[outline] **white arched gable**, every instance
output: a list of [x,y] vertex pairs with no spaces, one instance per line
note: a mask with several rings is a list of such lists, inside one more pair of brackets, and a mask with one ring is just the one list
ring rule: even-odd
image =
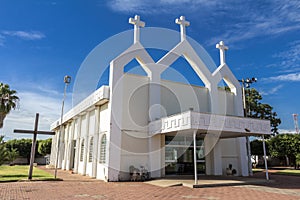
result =
[[227,84],[231,91],[233,93],[238,96],[239,95],[241,95],[241,87],[239,82],[233,74],[231,70],[229,68],[226,63],[222,65],[221,65],[213,72],[212,76],[215,82],[219,83],[222,80],[224,80],[226,84]]
[[209,87],[211,84],[212,77],[211,73],[206,66],[199,56],[197,54],[193,48],[185,38],[184,40],[177,45],[171,50],[163,57],[157,62],[161,68],[161,73],[174,63],[180,56],[183,56],[186,60],[192,67],[195,72],[201,80],[202,80],[206,87]]
[[131,60],[136,59],[141,66],[147,74],[149,77],[151,73],[151,72],[149,68],[146,66],[149,64],[153,64],[154,62],[152,58],[145,49],[138,41],[137,43],[135,43],[120,55],[118,57],[113,60],[112,60],[110,64],[111,68],[115,68],[115,70],[121,70],[123,71],[124,66],[130,62]]

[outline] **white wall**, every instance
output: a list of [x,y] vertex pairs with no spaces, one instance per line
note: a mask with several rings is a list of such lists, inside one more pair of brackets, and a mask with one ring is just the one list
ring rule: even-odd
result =
[[133,75],[125,74],[123,80],[123,86],[124,90],[123,97],[123,109],[121,114],[123,115],[122,119],[122,129],[133,130],[147,130],[149,111],[148,113],[149,101],[149,94],[148,77]]
[[[120,176],[121,179],[128,179],[129,166],[133,165],[138,168],[143,166],[157,170],[159,166],[163,167],[164,163],[164,152],[160,151],[160,155],[155,155],[155,161],[149,162],[149,149],[160,149],[162,146],[161,136],[149,140],[147,131],[147,127],[149,120],[149,94],[148,77],[125,74],[123,78],[123,84],[124,90],[123,94],[122,111],[117,114],[122,114],[122,123],[119,125],[121,130],[121,156],[120,169],[115,169],[121,171]],[[161,114],[171,115],[192,109],[197,112],[210,112],[210,100],[207,88],[166,81],[162,81],[161,98],[161,104],[166,112]],[[81,120],[77,120],[75,125],[65,129],[67,135],[64,135],[64,140],[68,141],[74,138],[79,140],[75,157],[78,165],[78,173],[86,175],[92,176],[93,168],[92,162],[87,161],[89,156],[90,138],[95,136],[95,109],[83,115]],[[98,179],[107,180],[108,174],[108,167],[109,159],[114,159],[114,152],[109,152],[109,145],[114,145],[114,141],[110,141],[110,111],[108,108],[108,102],[100,107],[100,116],[99,133],[107,133],[107,160],[105,164],[100,164],[97,158],[97,171],[96,176]],[[234,166],[240,166],[238,160],[238,149],[236,149],[235,139],[231,140],[220,141],[221,155],[214,153],[214,155],[219,157],[212,160],[222,159],[221,165],[223,171],[230,162]],[[219,106],[225,109],[228,115],[234,115],[233,94],[219,90],[220,96],[225,97],[219,99]],[[83,138],[85,142],[84,162],[79,160],[80,156],[81,142]],[[100,145],[101,134],[97,142],[94,139],[94,145]],[[160,171],[156,171],[159,176],[161,175]],[[74,137],[70,136],[73,131]]]
[[78,169],[78,173],[81,174],[85,175],[84,166],[84,157],[82,161],[80,160],[81,154],[81,147],[83,139],[84,141],[84,155],[86,155],[87,146],[86,145],[87,128],[87,118],[86,114],[82,116],[80,128],[80,143],[78,147],[79,149],[79,157],[78,162],[79,160]]
[[[98,147],[97,163],[97,169],[96,178],[101,180],[105,180],[105,182],[108,178],[108,174],[109,150],[109,144],[110,146],[109,139],[109,130],[110,122],[109,118],[110,114],[108,108],[108,103],[103,105],[100,108],[100,119],[99,130]],[[106,150],[106,163],[99,163],[100,154],[101,142],[101,141],[103,134],[106,134],[107,139]]]
[[123,98],[122,126],[121,128],[122,132],[121,153],[120,179],[123,180],[129,179],[129,167],[132,165],[137,168],[140,168],[140,166],[149,166],[148,159],[148,128],[147,128],[149,116],[148,108],[149,106],[149,94],[148,77],[143,77],[135,75],[124,74],[123,84],[124,89]]
[[239,151],[238,151],[236,142],[237,142],[235,138],[231,139],[224,139],[220,140],[220,142],[222,150],[222,169],[223,175],[226,175],[226,168],[228,168],[229,164],[232,164],[233,169],[236,169],[237,171],[237,175],[241,175],[241,171],[240,166],[238,161],[239,157]]
[[[92,169],[93,165],[92,164],[92,160],[89,160],[89,157],[91,150],[94,155],[93,148],[90,144],[91,138],[93,138],[95,137],[95,132],[94,134],[95,128],[95,108],[89,112],[88,129],[88,134],[87,138],[88,140],[88,146],[86,147],[87,151],[86,158],[86,175],[91,176],[92,176]],[[93,139],[93,145],[97,145],[97,141],[96,141]]]
[[[124,91],[123,98],[122,128],[121,126],[122,133],[121,154],[120,179],[126,179],[130,165],[132,165],[139,168],[141,166],[157,170],[158,166],[163,167],[164,163],[162,158],[157,155],[149,162],[149,149],[161,149],[161,137],[147,139],[147,129],[145,129],[148,123],[149,95],[148,78],[140,76],[125,74],[123,78],[123,87]],[[207,88],[178,83],[167,81],[162,81],[161,98],[161,104],[166,112],[161,114],[162,116],[175,114],[189,110],[191,108],[197,112],[211,112],[209,92]],[[238,156],[235,143],[233,144],[220,141],[217,145],[218,148],[213,150],[208,159],[207,157],[207,166],[211,166],[209,170],[212,174],[222,174],[222,171],[229,162],[238,167]],[[218,102],[219,103],[219,107],[223,109],[224,114],[234,115],[234,106],[233,102],[234,98],[233,94],[222,90],[218,90],[220,98]],[[161,176],[161,170],[154,172],[158,175]],[[157,151],[161,154],[160,156],[164,157],[163,151]],[[234,138],[232,141],[235,142]]]
[[194,111],[199,112],[208,112],[210,111],[209,104],[208,91],[206,88],[202,87],[192,86],[181,83],[177,83],[168,81],[162,81],[163,89],[162,87],[161,94],[161,102],[162,106],[166,109],[167,113],[168,116],[189,110],[192,107]]

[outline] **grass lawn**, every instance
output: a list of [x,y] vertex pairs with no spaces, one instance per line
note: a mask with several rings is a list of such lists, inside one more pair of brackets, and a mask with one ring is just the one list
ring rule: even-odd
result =
[[[297,170],[293,169],[277,169],[271,173],[275,174],[286,175],[300,176],[300,169]],[[253,173],[261,172],[265,171],[263,170],[265,169],[256,168],[252,169],[253,171]],[[272,168],[268,169],[271,170],[272,170]]]
[[276,174],[287,175],[300,176],[300,170],[298,169],[299,170],[291,169],[283,169],[285,170],[280,170],[274,173]]
[[[28,176],[29,166],[25,165],[21,165],[11,166],[4,165],[0,166],[0,182],[17,181],[23,180],[27,180],[28,178]],[[49,174],[49,173],[42,170],[38,168],[34,167],[33,170],[33,179],[31,180],[55,180],[53,176],[53,174]]]
[[253,173],[261,172],[265,169],[256,168],[254,168],[252,169]]

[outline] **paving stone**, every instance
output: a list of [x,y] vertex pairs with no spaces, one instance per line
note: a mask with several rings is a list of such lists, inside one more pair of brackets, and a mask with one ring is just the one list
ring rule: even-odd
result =
[[[300,200],[300,177],[291,176],[275,175],[271,174],[272,182],[258,185],[253,184],[236,186],[228,186],[201,188],[191,188],[183,186],[167,187],[161,187],[141,182],[105,182],[76,174],[72,174],[68,171],[58,170],[58,177],[64,179],[64,181],[40,181],[24,182],[0,183],[0,199],[3,200],[35,199],[39,200],[68,199],[77,199],[81,200],[92,199],[119,200],[117,199],[145,199],[149,200],[153,199],[158,200],[164,199],[171,200],[183,199],[184,200],[190,199],[211,200],[230,200],[234,199],[239,200],[255,199],[272,200],[283,199],[296,200]],[[255,174],[254,178],[263,178],[263,174]]]

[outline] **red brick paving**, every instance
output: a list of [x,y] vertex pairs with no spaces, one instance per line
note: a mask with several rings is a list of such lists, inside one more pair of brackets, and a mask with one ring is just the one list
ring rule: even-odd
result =
[[[42,181],[22,182],[0,183],[0,200],[7,200],[30,199],[78,199],[82,200],[91,199],[105,199],[109,200],[124,199],[132,199],[136,200],[141,199],[153,199],[157,200],[164,199],[170,200],[185,199],[218,200],[220,199],[225,200],[239,199],[243,200],[252,199],[275,200],[279,199],[292,200],[300,200],[300,177],[277,175],[271,175],[271,179],[275,181],[263,186],[248,185],[244,186],[231,186],[204,188],[193,189],[191,188],[181,186],[164,188],[147,184],[140,182],[111,182],[107,183],[87,177],[75,174],[71,174],[70,172],[59,170],[58,173],[58,177],[63,178],[65,181]],[[256,173],[254,177],[263,177],[263,174]]]

